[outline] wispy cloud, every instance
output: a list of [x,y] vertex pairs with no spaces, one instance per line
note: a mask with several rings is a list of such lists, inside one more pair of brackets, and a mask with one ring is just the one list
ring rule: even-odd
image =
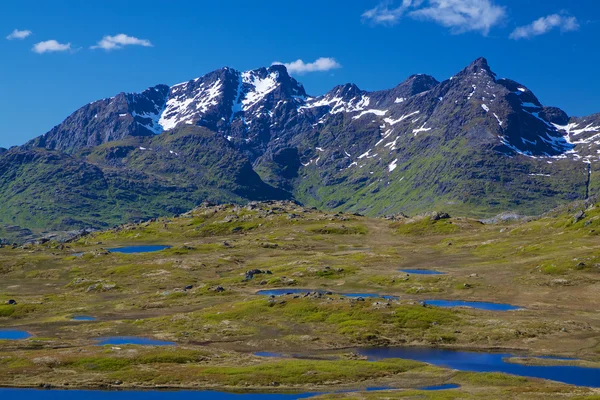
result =
[[342,67],[334,58],[322,57],[311,63],[306,63],[301,59],[288,63],[275,62],[272,64],[280,64],[285,66],[290,74],[302,74],[310,72],[319,72],[328,71],[333,69],[337,69]]
[[393,2],[389,0],[386,0],[377,5],[375,8],[365,11],[362,15],[363,21],[368,21],[377,24],[384,24],[391,25],[396,24],[405,13],[412,7],[419,7],[423,2],[423,0],[403,0],[401,4],[397,6],[393,6]]
[[144,39],[141,39],[123,34],[118,34],[114,36],[107,35],[103,37],[96,45],[91,47],[93,49],[103,49],[108,51],[111,50],[121,49],[126,46],[134,46],[153,47],[152,43],[148,40]]
[[39,54],[54,52],[62,52],[71,50],[71,43],[62,44],[55,40],[50,40],[37,43],[33,46],[32,51]]
[[554,29],[558,28],[562,32],[569,32],[578,30],[580,26],[576,17],[570,16],[563,14],[554,14],[540,18],[528,25],[522,26],[517,28],[511,33],[510,38],[515,40],[524,39],[529,39],[533,37],[542,35],[547,33]]
[[7,40],[22,40],[32,35],[32,31],[28,30],[22,30],[14,29],[12,33],[7,36],[6,37]]
[[403,0],[401,4],[394,7],[392,2],[384,1],[374,8],[366,11],[362,14],[363,21],[379,24],[395,24],[405,15],[411,18],[421,20],[430,20],[450,29],[454,33],[462,33],[472,31],[480,32],[484,35],[488,34],[491,28],[502,22],[506,15],[506,9],[494,3],[494,0]]

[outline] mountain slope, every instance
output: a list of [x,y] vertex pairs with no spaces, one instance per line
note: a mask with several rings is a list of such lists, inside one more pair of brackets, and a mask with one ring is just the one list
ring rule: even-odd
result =
[[[499,79],[482,57],[443,83],[428,75],[414,75],[390,90],[367,92],[350,83],[338,86],[321,96],[313,97],[280,65],[243,72],[225,68],[171,87],[161,84],[138,94],[122,94],[86,105],[50,131],[21,147],[0,154],[0,200],[3,204],[1,222],[31,227],[102,226],[127,220],[180,212],[208,199],[220,202],[294,198],[307,205],[376,215],[401,212],[416,213],[435,208],[483,217],[509,210],[526,214],[538,214],[561,204],[597,193],[600,187],[597,164],[600,147],[600,114],[580,118],[570,117],[558,108],[544,106],[527,87],[510,79]],[[56,195],[53,184],[60,188]]]
[[412,213],[435,207],[482,215],[513,209],[528,213],[538,213],[558,204],[585,196],[588,176],[584,164],[580,163],[574,146],[556,127],[541,119],[535,109],[544,109],[532,93],[520,85],[512,91],[513,83],[496,79],[485,60],[479,59],[454,77],[428,90],[383,108],[369,108],[372,103],[371,93],[347,90],[345,113],[340,114],[337,100],[343,91],[337,89],[317,100],[316,105],[331,104],[329,112],[312,131],[294,138],[291,143],[304,155],[302,173],[295,185],[297,198],[308,204],[376,214],[402,211]]
[[0,210],[4,223],[35,229],[56,230],[90,227],[98,228],[129,221],[181,213],[205,201],[222,202],[274,199],[290,199],[289,194],[265,184],[253,170],[249,161],[224,138],[200,127],[186,126],[154,136],[130,136],[72,154],[43,149],[11,149],[0,158]]

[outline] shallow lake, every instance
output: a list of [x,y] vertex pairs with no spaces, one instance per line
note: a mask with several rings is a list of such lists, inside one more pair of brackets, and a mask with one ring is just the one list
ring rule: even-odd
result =
[[472,352],[424,348],[369,348],[367,349],[358,349],[358,352],[372,360],[391,358],[397,358],[414,360],[463,371],[480,372],[501,372],[520,376],[546,379],[579,386],[600,387],[600,368],[587,368],[575,366],[529,366],[510,363],[503,360],[513,357],[519,357],[519,355],[478,352]]
[[439,307],[467,307],[477,309],[492,311],[510,311],[523,309],[520,307],[508,304],[499,303],[481,302],[464,301],[452,300],[426,300],[424,303],[428,305]]
[[0,340],[23,340],[31,337],[32,335],[27,332],[23,331],[15,330],[0,330]]
[[154,346],[175,346],[177,343],[172,342],[157,340],[148,338],[138,337],[118,336],[120,337],[111,337],[101,338],[97,340],[97,345],[103,346],[104,345],[131,345]]
[[443,275],[446,273],[433,270],[423,269],[401,269],[400,272],[403,272],[408,274],[425,275]]
[[96,321],[96,318],[89,316],[74,316],[70,319],[73,321],[80,321],[84,322],[89,321]]
[[[328,291],[321,290],[307,289],[270,289],[266,290],[261,290],[256,293],[260,295],[274,296],[278,296],[292,294],[300,294],[313,293],[315,292],[323,294],[328,293]],[[340,296],[352,298],[381,298],[391,300],[399,298],[396,296],[384,295],[373,293],[333,293],[332,296]]]
[[156,252],[171,248],[171,246],[161,245],[146,245],[144,246],[131,246],[116,248],[109,248],[108,251],[115,253],[133,254],[142,253]]
[[441,385],[431,386],[419,388],[419,390],[430,391],[436,391],[443,390],[456,389],[460,388],[460,385],[454,384],[445,384]]

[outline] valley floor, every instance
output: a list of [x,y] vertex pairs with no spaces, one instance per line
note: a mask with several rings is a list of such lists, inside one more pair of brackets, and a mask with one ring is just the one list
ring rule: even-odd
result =
[[[234,206],[201,207],[176,218],[165,218],[95,234],[69,244],[48,243],[41,245],[0,249],[0,304],[13,300],[18,304],[0,305],[0,329],[27,331],[32,337],[22,340],[0,340],[0,387],[112,388],[188,388],[272,392],[289,391],[329,393],[346,389],[355,391],[320,396],[330,398],[374,398],[489,399],[600,398],[600,390],[497,373],[465,372],[403,359],[366,360],[359,349],[375,347],[426,347],[499,352],[525,357],[508,360],[515,363],[576,366],[595,369],[600,374],[600,208],[592,207],[575,220],[571,211],[530,221],[487,225],[474,220],[459,218],[374,219],[348,214],[328,214],[289,203],[277,202]],[[518,306],[518,310],[498,311],[459,307],[443,308],[426,304],[438,299],[501,303]],[[98,345],[99,337],[134,336],[173,342],[176,346]],[[150,253],[122,254],[106,249],[141,244],[170,245],[168,249]],[[301,289],[312,294],[259,295],[258,290]],[[459,388],[440,391],[422,391],[415,388],[453,383]],[[422,275],[400,271],[410,269],[438,270],[442,275]],[[94,321],[74,321],[73,316],[91,316]],[[364,392],[370,386],[389,390]]]

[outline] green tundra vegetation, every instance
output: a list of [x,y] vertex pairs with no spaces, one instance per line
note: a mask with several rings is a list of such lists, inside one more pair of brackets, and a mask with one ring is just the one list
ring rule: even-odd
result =
[[[535,358],[546,355],[576,358],[572,365],[598,366],[600,362],[600,206],[574,204],[537,218],[485,224],[477,220],[434,213],[417,217],[372,218],[346,213],[326,213],[287,202],[268,202],[237,205],[203,206],[176,217],[157,219],[94,233],[67,244],[51,242],[0,249],[0,328],[27,331],[33,336],[23,340],[0,340],[0,386],[92,388],[203,388],[252,391],[317,391],[325,394],[349,388],[355,391],[324,395],[319,398],[495,399],[600,398],[599,390],[495,373],[466,373],[407,360],[368,361],[354,351],[357,347],[415,346],[525,353],[511,362],[533,365],[541,363],[558,365],[566,361]],[[420,302],[431,299],[479,301],[510,303],[524,308],[518,311],[498,312],[464,308],[424,307]],[[96,345],[99,337],[136,336],[174,342],[176,346]],[[117,246],[165,244],[169,249],[151,253],[125,254],[108,251]],[[260,289],[300,288],[313,293],[272,297],[256,294]],[[461,388],[436,392],[419,391],[415,388],[451,383]],[[373,293],[397,297],[360,299],[344,297],[343,293]],[[403,273],[401,269],[435,269],[444,275],[418,275]],[[73,316],[93,316],[96,321],[73,321]],[[364,392],[366,387],[387,387],[395,390]],[[279,358],[259,356],[259,351],[282,354]]]

